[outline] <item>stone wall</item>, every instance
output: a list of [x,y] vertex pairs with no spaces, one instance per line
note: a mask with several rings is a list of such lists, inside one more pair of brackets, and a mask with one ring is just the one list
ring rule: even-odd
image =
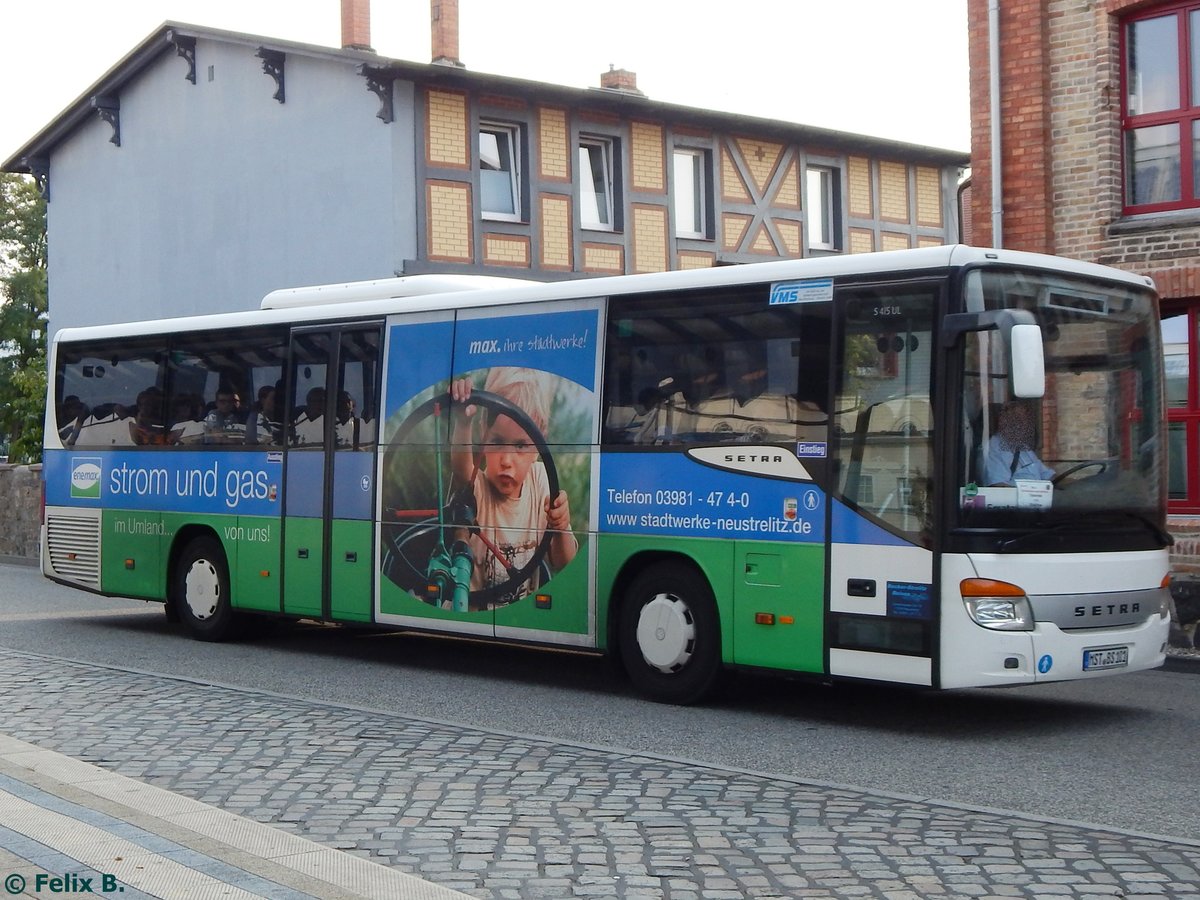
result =
[[24,466],[0,464],[0,509],[6,510],[6,521],[0,531],[0,559],[37,561],[39,554],[41,511],[41,465]]
[[1171,549],[1172,595],[1175,606],[1171,639],[1171,645],[1178,647],[1194,647],[1200,634],[1197,627],[1200,623],[1200,518],[1171,516],[1168,521],[1168,528],[1176,542]]

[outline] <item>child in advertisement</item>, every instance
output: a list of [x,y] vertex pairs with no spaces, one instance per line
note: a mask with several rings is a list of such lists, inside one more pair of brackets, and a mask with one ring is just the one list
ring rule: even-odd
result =
[[[532,557],[548,529],[553,533],[545,559],[553,574],[575,558],[579,545],[572,531],[569,498],[564,490],[550,497],[546,469],[530,436],[509,416],[497,413],[477,415],[478,407],[470,403],[473,386],[471,378],[459,378],[451,383],[451,397],[457,414],[453,425],[451,464],[456,478],[472,484],[476,511],[476,526],[463,536],[469,545],[474,562],[470,586],[472,593],[505,583],[510,577],[509,570],[521,569]],[[537,429],[545,434],[553,395],[553,376],[548,373],[527,368],[497,367],[488,370],[483,389],[506,400],[526,413]],[[494,605],[502,605],[535,592],[543,580],[536,570],[523,584],[513,586],[510,593]],[[477,424],[482,430],[479,442],[482,460],[477,463],[475,433]]]

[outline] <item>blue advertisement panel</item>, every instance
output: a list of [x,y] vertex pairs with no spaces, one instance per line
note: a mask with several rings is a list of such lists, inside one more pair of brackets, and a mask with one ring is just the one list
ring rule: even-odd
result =
[[862,514],[849,508],[843,503],[835,502],[831,511],[832,527],[831,543],[870,545],[901,546],[912,546],[911,542],[904,540],[869,520]]
[[334,454],[334,477],[333,518],[338,519],[352,519],[367,520],[371,519],[374,482],[374,455],[370,453],[345,451]]
[[288,457],[287,474],[286,515],[320,519],[324,512],[324,467],[325,455],[321,450],[290,450]]
[[459,373],[503,366],[537,369],[568,379],[590,390],[594,390],[598,313],[595,309],[566,312],[460,320],[455,337],[454,369]]
[[48,505],[201,513],[273,516],[279,514],[278,500],[282,475],[282,452],[145,451],[131,450],[47,451],[44,458],[46,499]]
[[[737,538],[816,543],[825,542],[825,493],[798,468],[795,454],[775,448],[698,448],[705,461],[683,453],[604,453],[601,458],[601,482],[598,531],[603,532],[668,536]],[[759,456],[767,460],[758,471]],[[782,469],[790,475],[771,474]]]
[[388,332],[388,354],[385,372],[385,395],[386,399],[385,420],[394,428],[397,423],[389,421],[392,415],[427,389],[439,383],[444,383],[449,377],[449,353],[454,331],[453,320],[441,322],[393,325]]

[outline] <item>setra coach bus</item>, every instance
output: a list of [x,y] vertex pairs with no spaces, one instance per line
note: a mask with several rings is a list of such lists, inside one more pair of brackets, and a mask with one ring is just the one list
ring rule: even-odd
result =
[[543,284],[498,278],[423,276],[273,291],[256,311],[60,330],[52,343],[44,465],[43,571],[51,580],[98,593],[160,602],[200,640],[226,640],[255,615],[450,633],[616,654],[642,693],[662,702],[697,702],[727,666],[946,689],[1091,678],[1161,666],[1170,622],[1163,373],[1157,298],[1151,280],[1105,267],[1032,254],[954,246]]

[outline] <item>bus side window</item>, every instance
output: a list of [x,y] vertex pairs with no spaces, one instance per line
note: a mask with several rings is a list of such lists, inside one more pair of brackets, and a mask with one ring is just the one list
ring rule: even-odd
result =
[[831,316],[828,304],[769,305],[767,284],[615,299],[610,310],[605,391],[605,442],[635,444],[822,441],[826,439]]
[[77,395],[72,394],[65,397],[59,405],[56,416],[59,436],[65,447],[72,447],[76,441],[84,420],[88,414],[88,408]]
[[162,394],[160,386],[163,382],[162,365],[164,357],[159,348],[148,341],[96,343],[79,347],[59,360],[56,378],[64,398],[58,411],[59,435],[65,446],[100,449],[113,447],[156,446],[164,441]]
[[197,444],[250,446],[264,449],[281,446],[280,395],[278,386],[286,353],[286,329],[272,327],[248,330],[234,336],[221,332],[196,333],[183,336],[171,345],[170,442],[181,445]]
[[650,349],[643,347],[630,349],[623,348],[609,369],[605,395],[604,442],[611,444],[652,444],[660,442],[660,416],[662,406],[669,395],[662,392],[661,385],[674,381],[664,376],[661,369],[655,362]]
[[341,337],[341,367],[338,377],[339,388],[334,406],[336,420],[333,424],[335,445],[339,450],[370,451],[375,448],[377,427],[377,380],[380,340],[378,331],[372,329],[356,330],[344,331]]

